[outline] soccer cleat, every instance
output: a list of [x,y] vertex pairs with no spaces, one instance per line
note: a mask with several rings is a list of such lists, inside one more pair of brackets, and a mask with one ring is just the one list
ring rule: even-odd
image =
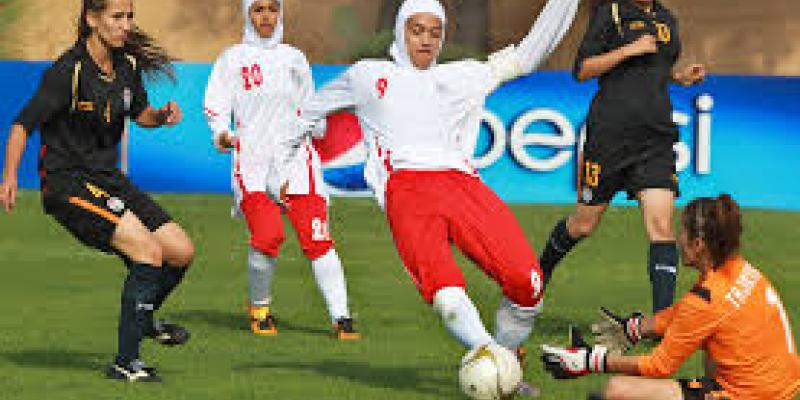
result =
[[273,316],[271,315],[269,307],[248,306],[248,312],[251,322],[251,330],[255,335],[269,336],[273,336],[278,333]]
[[116,362],[109,367],[106,374],[108,378],[113,379],[131,382],[161,382],[161,378],[157,374],[155,368],[147,367],[142,361],[137,359],[127,363],[122,363]]
[[362,336],[355,329],[353,325],[353,320],[350,318],[339,318],[333,325],[332,329],[333,335],[336,339],[343,340],[359,340]]
[[189,340],[190,334],[187,329],[179,325],[162,320],[154,320],[153,332],[148,336],[162,345],[169,346],[183,345]]

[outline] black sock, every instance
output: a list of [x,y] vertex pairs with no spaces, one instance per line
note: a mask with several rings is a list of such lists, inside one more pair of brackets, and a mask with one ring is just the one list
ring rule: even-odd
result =
[[144,336],[151,333],[153,328],[153,314],[154,304],[161,286],[161,279],[162,273],[161,269],[150,265],[131,262],[127,262],[129,273],[123,285],[121,303],[120,318],[118,330],[118,353],[116,363],[125,364],[140,357],[139,350],[141,341]]
[[545,287],[549,282],[555,268],[561,260],[582,238],[572,238],[567,230],[566,219],[562,219],[555,226],[548,239],[545,247],[540,257],[540,264],[544,277]]
[[652,287],[652,303],[654,313],[669,307],[673,304],[676,283],[678,262],[678,252],[676,244],[673,240],[669,242],[652,242],[650,245],[648,261],[649,275]]
[[183,279],[187,271],[188,267],[171,267],[166,265],[162,268],[161,287],[154,304],[155,310],[159,310],[166,298],[170,295]]

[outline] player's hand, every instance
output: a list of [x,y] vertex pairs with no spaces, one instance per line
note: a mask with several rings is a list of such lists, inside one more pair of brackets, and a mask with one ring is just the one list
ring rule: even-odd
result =
[[641,329],[642,313],[636,312],[627,317],[617,315],[604,307],[601,307],[599,311],[601,316],[601,320],[591,325],[591,329],[595,339],[595,344],[606,347],[610,353],[620,354],[624,354],[639,342],[642,337]]
[[628,57],[632,57],[647,54],[657,53],[656,38],[650,34],[645,34],[633,42],[628,44],[623,47],[624,54]]
[[6,213],[10,213],[14,207],[16,200],[17,193],[18,189],[18,184],[16,179],[5,179],[0,185],[0,201]]
[[678,74],[678,79],[675,80],[685,86],[690,86],[701,82],[705,79],[706,75],[706,69],[705,65],[701,64],[692,64],[687,67],[684,71]]
[[234,146],[236,139],[228,132],[222,132],[214,142],[214,145],[220,153],[229,153]]
[[169,101],[167,104],[158,110],[159,116],[160,121],[162,126],[166,126],[170,127],[175,125],[182,121],[182,111],[180,107],[177,103],[173,101]]
[[570,333],[572,345],[566,348],[562,347],[551,346],[544,344],[541,346],[542,352],[542,360],[545,368],[555,379],[572,379],[592,373],[601,373],[605,371],[606,367],[606,356],[608,352],[605,347],[597,345],[593,347],[589,347],[581,337],[577,328],[570,326]]

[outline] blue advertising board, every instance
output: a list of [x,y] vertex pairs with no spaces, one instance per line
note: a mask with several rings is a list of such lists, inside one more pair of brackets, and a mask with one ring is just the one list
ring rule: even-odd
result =
[[[800,122],[800,77],[711,76],[702,84],[691,88],[673,87],[674,118],[682,134],[676,147],[682,195],[679,204],[697,196],[731,193],[743,206],[752,207],[800,210],[800,187],[792,178],[800,168],[800,135],[796,131]],[[575,182],[577,150],[583,124],[596,83],[577,83],[567,72],[540,72],[503,85],[487,100],[485,117],[474,155],[482,177],[506,201],[518,203],[573,203],[576,199]],[[132,127],[129,158],[130,174],[135,182],[147,191],[193,193],[220,193],[230,191],[230,156],[218,154],[210,143],[210,133],[203,116],[202,101],[210,64],[177,64],[178,83],[163,80],[149,83],[150,102],[156,106],[173,99],[183,107],[185,120],[176,128],[148,130]],[[45,62],[0,61],[0,141],[4,144],[13,119],[38,85],[42,72],[50,64]],[[325,162],[325,180],[337,193],[362,193],[365,188],[361,172],[364,160],[353,156],[364,152],[346,152]],[[20,170],[20,187],[38,188],[36,162],[39,138],[34,134],[30,139]],[[317,86],[323,85],[347,67],[321,65],[312,67]],[[614,202],[625,205],[624,195],[619,195]]]

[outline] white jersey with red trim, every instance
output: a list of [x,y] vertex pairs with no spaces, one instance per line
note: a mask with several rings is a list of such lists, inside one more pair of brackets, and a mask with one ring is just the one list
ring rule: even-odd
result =
[[298,148],[290,159],[277,157],[280,138],[286,134],[302,135],[299,114],[300,103],[313,94],[313,82],[309,65],[304,55],[298,50],[284,43],[268,49],[248,44],[237,44],[227,49],[217,60],[210,75],[204,101],[204,111],[216,143],[223,131],[235,136],[236,144],[233,160],[233,188],[238,200],[242,191],[256,192],[265,191],[274,195],[278,193],[282,180],[289,180],[288,194],[323,193],[320,159],[307,138],[296,144]]
[[[392,170],[455,170],[470,174],[477,174],[471,164],[487,96],[504,82],[534,71],[556,47],[574,19],[580,0],[549,0],[528,34],[518,46],[510,46],[491,55],[486,62],[470,60],[434,65],[423,71],[398,61],[366,60],[358,62],[315,94],[302,107],[302,116],[307,126],[318,127],[327,114],[344,109],[352,109],[358,117],[370,150],[365,173],[365,177],[381,203],[388,172]],[[302,142],[301,131],[292,131],[281,142],[284,157],[291,158],[298,143]]]

